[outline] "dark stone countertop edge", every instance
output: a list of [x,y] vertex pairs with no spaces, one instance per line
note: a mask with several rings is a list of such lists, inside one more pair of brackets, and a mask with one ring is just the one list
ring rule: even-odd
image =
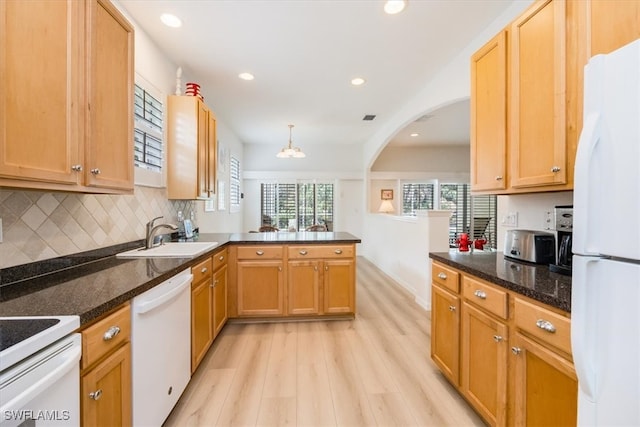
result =
[[[176,262],[173,267],[158,273],[155,277],[135,284],[129,290],[80,312],[71,313],[79,316],[81,326],[89,323],[182,271],[200,262],[226,246],[241,244],[325,244],[338,243],[347,244],[361,243],[360,239],[348,233],[340,232],[303,232],[299,233],[281,233],[281,240],[272,240],[268,238],[271,233],[202,233],[195,240],[206,242],[217,241],[219,244],[207,252],[192,258],[171,258]],[[84,255],[74,254],[67,257],[76,259],[69,265],[62,256],[52,261],[65,267],[52,271],[46,264],[47,260],[18,267],[24,272],[38,273],[33,277],[22,279],[12,273],[13,282],[0,286],[0,305],[9,304],[13,298],[23,298],[22,304],[26,304],[24,297],[28,301],[29,294],[51,287],[63,284],[70,279],[82,279],[83,275],[97,273],[106,268],[118,268],[118,264],[142,262],[148,259],[160,259],[151,257],[127,259],[117,258],[114,254],[133,248],[141,246],[141,240],[88,252]],[[49,312],[45,308],[31,311],[27,315],[55,316],[63,314],[58,312]],[[78,260],[83,260],[86,262],[74,264]],[[33,311],[39,314],[29,314]]]
[[[570,284],[568,286],[568,293],[565,293],[564,298],[553,297],[537,291],[521,284],[500,278],[496,273],[491,273],[476,268],[461,260],[453,260],[450,253],[438,253],[430,252],[428,257],[469,274],[495,284],[501,287],[564,311],[570,314],[571,310],[571,301]],[[547,266],[528,266],[531,267],[549,270]],[[570,278],[563,276],[560,280],[566,281],[570,282]],[[555,273],[549,273],[550,275],[559,276]],[[485,257],[491,255],[481,255]],[[497,253],[495,256],[501,255]]]

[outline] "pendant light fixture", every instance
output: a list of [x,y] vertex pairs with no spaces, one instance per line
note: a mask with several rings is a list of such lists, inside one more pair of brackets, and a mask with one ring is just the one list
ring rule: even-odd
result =
[[291,136],[292,132],[293,124],[288,124],[290,136],[289,134],[289,141],[287,146],[283,148],[277,153],[276,157],[281,158],[303,158],[307,156],[302,152],[300,148],[292,146],[292,140]]

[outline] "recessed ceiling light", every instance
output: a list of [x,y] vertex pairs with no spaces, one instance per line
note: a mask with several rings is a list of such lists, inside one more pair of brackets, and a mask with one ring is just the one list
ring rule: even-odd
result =
[[357,86],[363,85],[366,81],[364,78],[357,77],[352,79],[351,82],[352,85]]
[[411,133],[410,135],[411,137],[415,137],[419,136],[419,133]]
[[238,75],[239,78],[244,80],[249,81],[254,80],[254,78],[255,78],[253,74],[247,72],[243,72]]
[[182,26],[182,21],[176,16],[172,14],[166,13],[164,13],[160,16],[160,20],[167,26],[174,28],[178,28]]
[[402,12],[406,6],[406,0],[387,0],[384,6],[384,11],[388,14],[396,14]]

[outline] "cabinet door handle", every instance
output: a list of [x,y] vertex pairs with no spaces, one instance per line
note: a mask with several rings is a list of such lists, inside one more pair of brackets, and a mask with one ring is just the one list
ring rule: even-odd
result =
[[218,280],[215,280],[211,283],[213,284],[209,287],[215,288],[218,283]]
[[264,255],[264,251],[261,250],[257,250],[256,253],[256,255],[260,256]]
[[278,271],[282,272],[280,271],[282,271],[282,267],[279,266],[278,269]]
[[325,271],[328,271],[329,270],[329,266],[325,266]]
[[83,169],[82,165],[78,164],[76,165],[71,166],[71,170],[77,172],[81,172]]
[[551,169],[551,172],[556,173],[560,171],[561,169],[561,168],[557,166],[553,166]]
[[446,280],[447,279],[447,275],[445,274],[446,273],[440,272],[437,277],[443,280]]
[[493,338],[495,342],[499,343],[503,341],[503,337],[499,335],[494,335]]
[[475,290],[474,293],[475,296],[483,300],[487,298],[486,292],[485,292],[481,290]]
[[202,272],[203,274],[207,272],[208,270],[208,268],[207,267],[203,267],[201,270],[201,274]]
[[496,176],[495,179],[496,181],[500,181],[503,180],[503,176]]
[[90,170],[91,173],[95,175],[97,175],[101,173],[100,169],[98,168],[94,168]]
[[318,271],[318,267],[316,266],[314,266],[314,271]]
[[512,347],[511,350],[514,355],[519,355],[521,353],[521,349],[518,347]]
[[550,333],[555,333],[556,329],[554,325],[550,322],[543,319],[539,319],[535,322],[537,327]]
[[451,312],[455,312],[456,311],[456,307],[451,305],[448,307]]
[[89,397],[94,400],[96,400],[96,401],[100,399],[102,395],[102,390],[100,389],[96,390],[98,391],[91,392],[89,393]]
[[120,332],[120,328],[117,326],[112,326],[104,333],[103,338],[104,341],[108,341],[112,339],[117,336]]
[[343,253],[344,252],[340,249],[336,249],[334,252],[334,253],[339,255]]
[[300,249],[299,254],[305,256],[303,255],[307,255],[308,252],[305,250],[301,250]]

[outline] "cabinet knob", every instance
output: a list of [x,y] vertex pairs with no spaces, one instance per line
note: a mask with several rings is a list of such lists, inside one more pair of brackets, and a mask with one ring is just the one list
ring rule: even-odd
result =
[[336,249],[334,252],[334,253],[339,255],[342,254],[343,251],[340,249]]
[[83,169],[82,165],[76,164],[78,165],[75,165],[71,166],[71,170],[77,172],[81,172]]
[[100,389],[96,390],[98,391],[91,392],[89,393],[89,397],[94,400],[96,400],[96,401],[100,399],[102,395],[102,390]]
[[299,254],[305,256],[303,255],[307,255],[308,252],[305,250],[301,250],[300,249]]
[[316,266],[314,266],[314,271],[318,271],[318,267]]
[[329,266],[325,266],[325,271],[328,271],[329,270]]
[[90,172],[95,175],[97,175],[101,173],[100,169],[96,168],[92,169],[91,168]]
[[503,176],[496,176],[495,179],[496,181],[500,181],[503,180]]
[[480,299],[484,299],[483,300],[487,298],[486,292],[485,292],[481,290],[475,290],[474,293],[474,295]]
[[503,341],[503,337],[499,335],[494,335],[493,338],[495,342],[499,343]]
[[214,280],[211,285],[210,287],[213,288],[215,288],[218,283],[218,280]]
[[278,271],[282,272],[280,271],[282,271],[282,267],[279,266],[278,269]]
[[436,276],[439,278],[443,280],[446,280],[447,279],[447,275],[445,273],[441,272]]
[[112,339],[117,336],[120,332],[120,328],[117,326],[112,326],[104,333],[103,338],[104,341],[108,341]]
[[557,166],[553,166],[551,169],[551,172],[556,173],[560,171],[561,169],[561,168]]
[[219,261],[223,261],[224,260],[224,256],[222,254],[219,258]]
[[264,251],[261,250],[257,250],[256,253],[256,255],[260,256],[264,255]]
[[451,305],[448,307],[451,312],[455,312],[456,311],[456,307]]
[[511,350],[514,355],[518,355],[520,354],[522,350],[518,347],[512,347]]
[[201,274],[202,272],[203,274],[207,272],[208,270],[208,268],[207,267],[203,267],[201,270]]
[[555,333],[556,329],[554,325],[550,322],[546,320],[542,319],[538,319],[536,322],[537,327],[550,333]]

